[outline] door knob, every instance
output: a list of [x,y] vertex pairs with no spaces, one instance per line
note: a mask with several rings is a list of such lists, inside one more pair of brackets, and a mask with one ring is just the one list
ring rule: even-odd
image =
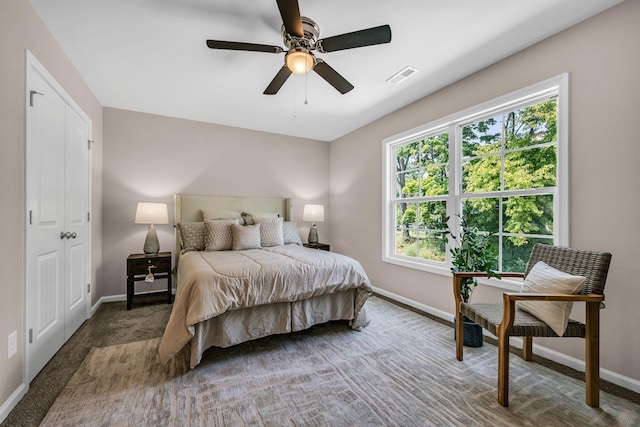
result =
[[78,235],[74,232],[75,233],[61,231],[60,234],[60,239],[64,239],[65,238],[69,239],[70,238],[74,238],[74,240],[77,236]]
[[70,235],[71,238],[74,239],[77,237],[77,233],[76,232],[72,232]]

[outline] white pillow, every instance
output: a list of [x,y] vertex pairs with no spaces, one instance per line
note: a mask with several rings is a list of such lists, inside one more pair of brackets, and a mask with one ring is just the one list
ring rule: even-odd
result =
[[241,225],[233,224],[231,225],[232,237],[232,249],[235,251],[250,249],[261,249],[260,238],[260,224],[243,226]]
[[296,222],[287,221],[283,221],[283,238],[284,244],[296,244],[302,246],[303,244],[298,231]]
[[[521,292],[528,293],[577,294],[586,278],[581,276],[571,275],[556,269],[539,260],[530,271],[525,279]],[[572,302],[548,301],[533,301],[527,302],[521,301],[517,301],[517,306],[521,309],[530,313],[550,326],[558,336],[563,336],[567,327],[570,313],[572,308]]]
[[260,225],[260,232],[261,246],[264,247],[280,246],[284,245],[283,234],[283,220],[280,216],[275,218],[254,218],[253,222]]
[[232,239],[231,224],[238,224],[238,218],[232,219],[208,220],[204,221],[205,236],[204,237],[206,251],[215,251],[232,250]]

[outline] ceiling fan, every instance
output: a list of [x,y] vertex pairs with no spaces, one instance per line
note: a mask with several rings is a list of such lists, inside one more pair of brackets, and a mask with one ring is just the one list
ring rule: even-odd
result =
[[[298,0],[276,0],[283,21],[282,32],[284,45],[289,49],[285,55],[285,64],[279,71],[264,91],[265,95],[273,95],[277,93],[292,73],[303,74],[313,70],[343,95],[355,87],[323,60],[315,56],[312,52],[314,50],[321,53],[325,53],[367,46],[387,43],[391,42],[391,31],[389,24],[334,36],[322,39],[318,39],[320,31],[318,24],[311,19],[300,15]],[[286,51],[279,46],[215,40],[207,40],[207,46],[212,49],[220,49],[274,53],[278,54]]]

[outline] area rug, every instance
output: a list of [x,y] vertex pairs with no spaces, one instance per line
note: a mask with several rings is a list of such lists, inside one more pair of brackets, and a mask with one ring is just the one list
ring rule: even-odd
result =
[[334,322],[297,333],[266,338],[225,349],[210,349],[198,367],[189,371],[187,361],[180,357],[163,367],[157,359],[158,339],[93,349],[50,409],[40,426],[415,426],[489,425],[493,426],[622,425],[640,425],[640,406],[601,391],[601,409],[586,406],[584,383],[511,355],[510,408],[503,408],[496,402],[497,348],[487,344],[479,348],[465,348],[464,362],[456,362],[452,328],[378,298],[373,298],[367,303],[372,323],[361,332],[352,331],[344,322]]

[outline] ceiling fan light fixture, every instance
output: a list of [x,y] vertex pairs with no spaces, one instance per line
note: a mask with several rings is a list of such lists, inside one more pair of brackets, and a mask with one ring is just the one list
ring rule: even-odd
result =
[[312,70],[315,65],[315,57],[306,50],[302,48],[296,48],[288,51],[285,58],[285,62],[290,71],[296,74],[305,74]]

